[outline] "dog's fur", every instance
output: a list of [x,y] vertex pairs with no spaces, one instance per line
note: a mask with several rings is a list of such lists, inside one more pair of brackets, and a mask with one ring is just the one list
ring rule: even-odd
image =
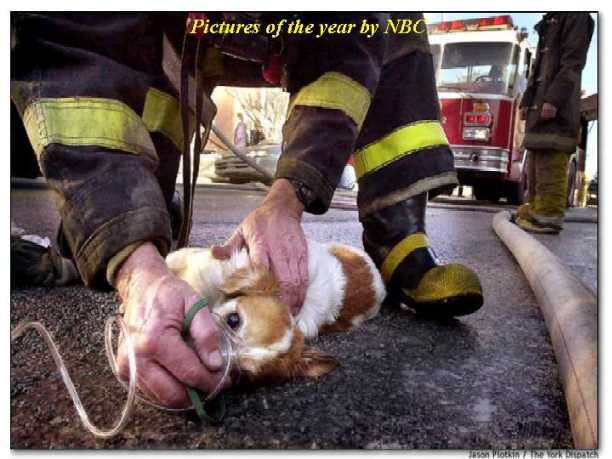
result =
[[278,283],[268,271],[253,266],[245,249],[235,252],[228,260],[216,260],[209,249],[189,248],[171,253],[167,258],[168,265],[173,272],[186,281],[201,295],[209,300],[212,310],[225,323],[234,321],[232,335],[236,348],[237,365],[250,381],[270,380],[275,381],[304,376],[316,378],[334,369],[338,364],[334,358],[320,351],[305,346],[304,339],[323,333],[348,331],[377,314],[385,294],[385,288],[379,273],[369,256],[360,250],[340,244],[323,244],[308,240],[308,267],[309,283],[304,303],[297,317],[293,318],[288,306],[280,300]]

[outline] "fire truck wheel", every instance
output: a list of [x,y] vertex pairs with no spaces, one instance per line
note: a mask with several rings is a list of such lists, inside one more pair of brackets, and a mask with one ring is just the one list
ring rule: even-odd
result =
[[497,202],[501,196],[501,190],[497,189],[492,185],[479,185],[473,187],[473,193],[477,200]]

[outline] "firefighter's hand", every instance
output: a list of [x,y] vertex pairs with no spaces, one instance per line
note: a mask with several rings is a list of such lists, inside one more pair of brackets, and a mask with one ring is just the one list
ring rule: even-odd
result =
[[541,118],[546,120],[555,118],[557,113],[557,107],[547,102],[544,102],[542,106],[541,113]]
[[215,246],[212,250],[213,256],[219,259],[229,258],[233,252],[243,247],[247,247],[252,262],[272,271],[281,285],[281,297],[290,307],[294,316],[298,313],[304,301],[308,282],[307,246],[301,223],[303,205],[297,198],[293,187],[287,179],[276,179],[262,204],[248,215],[229,239],[221,246]]
[[[179,408],[186,407],[190,404],[185,385],[199,389],[205,393],[210,393],[221,380],[223,361],[219,348],[218,329],[208,309],[202,310],[196,314],[190,329],[193,348],[184,341],[181,334],[185,314],[199,298],[196,292],[186,283],[170,272],[165,262],[152,243],[144,243],[135,250],[120,267],[115,279],[115,284],[122,299],[125,310],[124,318],[134,344],[137,364],[138,387],[146,396],[165,406]],[[129,369],[126,350],[122,341],[119,346],[118,360],[119,372],[122,379],[128,379]]]

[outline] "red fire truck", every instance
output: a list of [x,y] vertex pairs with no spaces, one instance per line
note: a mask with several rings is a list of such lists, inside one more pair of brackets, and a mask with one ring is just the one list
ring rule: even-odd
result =
[[513,205],[523,202],[527,184],[526,156],[522,144],[525,123],[519,120],[519,103],[527,82],[532,56],[532,49],[527,41],[526,29],[517,30],[509,15],[491,17],[451,21],[429,24],[429,35],[433,56],[440,102],[442,123],[455,157],[455,163],[460,183],[472,186],[475,198],[496,201],[503,196]]

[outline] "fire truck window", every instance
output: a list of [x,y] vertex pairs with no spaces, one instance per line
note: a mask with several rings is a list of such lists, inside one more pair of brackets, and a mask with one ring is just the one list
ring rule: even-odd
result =
[[512,95],[515,83],[519,55],[517,47],[510,43],[472,42],[446,44],[444,48],[441,67],[438,79],[438,91],[459,91],[477,93],[488,93]]
[[511,60],[507,67],[506,71],[509,75],[508,84],[508,91],[513,95],[521,92],[525,90],[526,85],[526,81],[521,73],[518,71],[519,67],[520,50],[518,46],[512,46],[512,55]]

